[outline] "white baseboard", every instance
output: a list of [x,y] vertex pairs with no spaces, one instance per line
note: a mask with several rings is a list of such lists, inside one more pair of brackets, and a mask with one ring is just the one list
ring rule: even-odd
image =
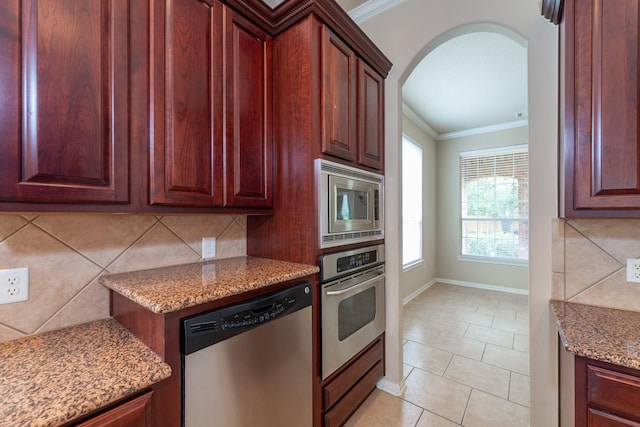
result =
[[497,291],[522,295],[529,295],[529,291],[524,289],[518,289],[514,288],[491,285],[478,283],[455,280],[441,278],[437,278],[433,281],[449,284],[469,287]]
[[403,299],[403,305],[405,305],[432,286],[432,285],[436,283],[438,281],[435,279],[433,279],[413,292],[409,295]]
[[377,388],[381,390],[394,396],[399,397],[405,392],[406,386],[404,379],[399,383],[390,382],[384,378],[377,383]]

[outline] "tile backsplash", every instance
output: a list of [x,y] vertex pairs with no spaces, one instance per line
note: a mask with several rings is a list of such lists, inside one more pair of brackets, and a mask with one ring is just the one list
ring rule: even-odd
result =
[[167,266],[201,261],[201,237],[217,237],[216,259],[246,255],[246,215],[178,215],[172,216],[93,214],[30,214],[18,215],[0,214],[0,269],[29,267],[29,301],[0,305],[0,341],[6,340],[104,318],[109,316],[109,291],[98,282],[99,275]]
[[556,219],[553,223],[552,271],[553,275],[553,298],[558,299],[599,306],[636,311],[640,311],[640,284],[626,282],[626,259],[631,258],[640,258],[640,219]]

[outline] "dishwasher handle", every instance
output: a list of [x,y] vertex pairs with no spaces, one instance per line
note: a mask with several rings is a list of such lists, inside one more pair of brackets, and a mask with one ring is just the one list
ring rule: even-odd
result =
[[279,318],[311,305],[312,299],[311,284],[307,281],[288,288],[274,292],[232,305],[224,307],[181,319],[181,351],[183,355],[187,355]]

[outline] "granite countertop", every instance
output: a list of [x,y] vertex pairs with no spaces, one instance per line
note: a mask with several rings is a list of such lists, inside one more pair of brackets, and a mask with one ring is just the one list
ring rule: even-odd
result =
[[155,313],[169,313],[264,287],[314,274],[320,270],[317,266],[251,257],[239,257],[175,266],[101,276],[100,281],[105,286]]
[[551,300],[551,307],[557,321],[559,333],[563,344],[566,350],[576,355],[625,367],[636,369],[640,369],[640,313],[561,301]]
[[172,370],[158,356],[113,319],[105,319],[81,325],[0,343],[0,426],[58,426],[140,391],[170,376]]

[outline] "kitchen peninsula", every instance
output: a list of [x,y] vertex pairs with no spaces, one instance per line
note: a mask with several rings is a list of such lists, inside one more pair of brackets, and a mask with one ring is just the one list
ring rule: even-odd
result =
[[171,377],[153,387],[154,395],[151,404],[152,420],[161,420],[168,425],[181,425],[181,327],[182,319],[280,290],[311,279],[319,270],[317,266],[252,257],[237,257],[176,266],[103,276],[100,281],[112,291],[112,316],[126,327],[170,365],[173,373]]

